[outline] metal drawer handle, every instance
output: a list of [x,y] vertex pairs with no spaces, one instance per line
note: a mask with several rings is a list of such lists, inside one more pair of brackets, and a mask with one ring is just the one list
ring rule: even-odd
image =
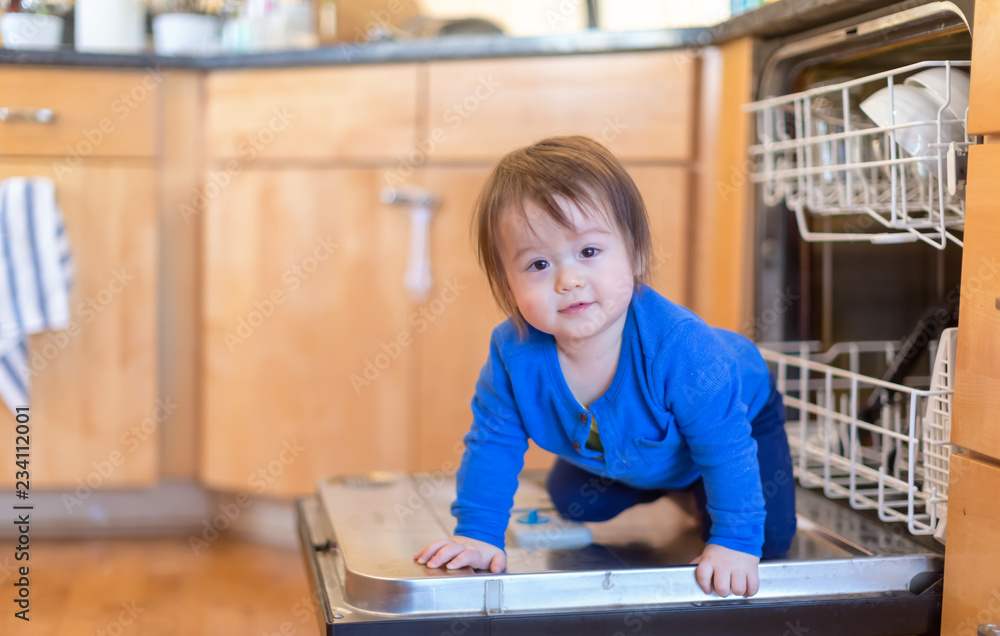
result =
[[42,123],[52,123],[55,118],[55,114],[52,109],[42,108],[0,108],[0,121],[4,122],[21,120]]
[[1000,626],[993,624],[979,624],[977,631],[977,636],[1000,636]]

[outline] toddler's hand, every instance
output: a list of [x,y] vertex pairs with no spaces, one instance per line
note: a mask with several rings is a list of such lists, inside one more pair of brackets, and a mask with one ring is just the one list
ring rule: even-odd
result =
[[471,538],[460,536],[454,536],[448,539],[442,539],[435,541],[416,554],[414,558],[419,563],[425,563],[430,567],[439,567],[445,565],[447,569],[455,569],[467,566],[477,569],[488,569],[495,574],[501,572],[505,569],[507,560],[505,552],[501,549],[491,544]]
[[748,597],[755,595],[759,591],[758,557],[715,544],[708,544],[700,556],[690,563],[698,565],[695,574],[698,584],[706,594],[711,594],[713,587],[719,596],[725,597],[731,593]]

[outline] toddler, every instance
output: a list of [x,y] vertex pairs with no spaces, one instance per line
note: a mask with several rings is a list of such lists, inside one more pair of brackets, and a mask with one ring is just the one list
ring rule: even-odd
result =
[[701,513],[705,549],[695,562],[697,583],[708,594],[753,596],[759,589],[758,560],[787,553],[796,527],[792,468],[784,426],[784,407],[767,367],[754,344],[739,334],[707,326],[699,317],[647,287],[652,248],[645,207],[636,186],[619,161],[601,144],[584,136],[552,137],[507,154],[494,169],[476,203],[477,249],[495,299],[510,317],[493,331],[488,359],[480,374],[472,403],[473,421],[457,478],[457,497],[451,508],[458,521],[454,536],[433,542],[414,556],[419,563],[452,569],[466,566],[498,572],[505,570],[504,535],[529,438],[558,456],[546,484],[559,514],[574,521],[604,521],[635,504],[652,501],[671,491],[692,491]]

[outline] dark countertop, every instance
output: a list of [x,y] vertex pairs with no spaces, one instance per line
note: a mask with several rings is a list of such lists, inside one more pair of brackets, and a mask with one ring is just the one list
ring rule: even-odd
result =
[[[516,57],[698,48],[715,44],[746,35],[767,38],[797,33],[871,10],[892,5],[884,0],[781,0],[710,27],[624,32],[587,31],[574,34],[532,37],[482,36],[460,36],[372,43],[349,43],[307,50],[201,57],[171,57],[148,54],[131,55],[80,53],[70,49],[54,51],[24,51],[0,49],[0,64],[134,68],[170,68],[198,70],[295,67],[483,58]],[[910,0],[903,6],[913,6],[914,2]]]

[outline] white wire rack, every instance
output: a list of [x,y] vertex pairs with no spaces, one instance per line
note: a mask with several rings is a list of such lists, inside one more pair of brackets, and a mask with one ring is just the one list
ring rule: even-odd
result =
[[[788,413],[786,426],[797,478],[802,486],[821,488],[827,497],[847,500],[854,509],[874,509],[882,521],[906,523],[910,532],[916,535],[933,535],[943,515],[947,494],[947,473],[948,469],[954,342],[951,335],[937,348],[930,388],[918,388],[890,383],[858,372],[869,367],[873,355],[886,365],[896,352],[897,343],[880,341],[837,344],[825,352],[817,352],[814,343],[759,344],[762,354],[775,374],[778,390],[783,394]],[[860,419],[868,394],[884,388],[891,396],[873,422]]]
[[[961,240],[954,232],[964,225],[963,158],[974,141],[967,136],[967,108],[958,116],[952,107],[963,102],[952,93],[956,73],[967,73],[968,61],[927,61],[865,77],[750,103],[744,110],[756,114],[759,143],[749,148],[758,165],[752,179],[762,185],[764,202],[771,206],[783,202],[795,213],[801,236],[808,241],[867,241],[885,243],[922,241],[943,250],[949,241],[961,245]],[[911,74],[931,68],[943,68],[946,83],[944,99],[934,118],[904,121],[905,98],[897,88]],[[863,113],[859,106],[865,98],[887,86],[891,113],[889,125],[878,126]],[[896,141],[919,133],[931,139],[918,156],[910,156]]]
[[943,529],[947,516],[948,479],[950,464],[950,456],[954,446],[950,444],[952,407],[951,391],[953,391],[955,370],[954,364],[957,347],[957,328],[949,328],[942,332],[939,347],[931,377],[931,390],[943,392],[930,397],[924,416],[922,441],[924,454],[924,472],[923,491],[926,495],[940,499],[937,509],[938,516],[941,520],[934,536],[943,541],[944,534]]

